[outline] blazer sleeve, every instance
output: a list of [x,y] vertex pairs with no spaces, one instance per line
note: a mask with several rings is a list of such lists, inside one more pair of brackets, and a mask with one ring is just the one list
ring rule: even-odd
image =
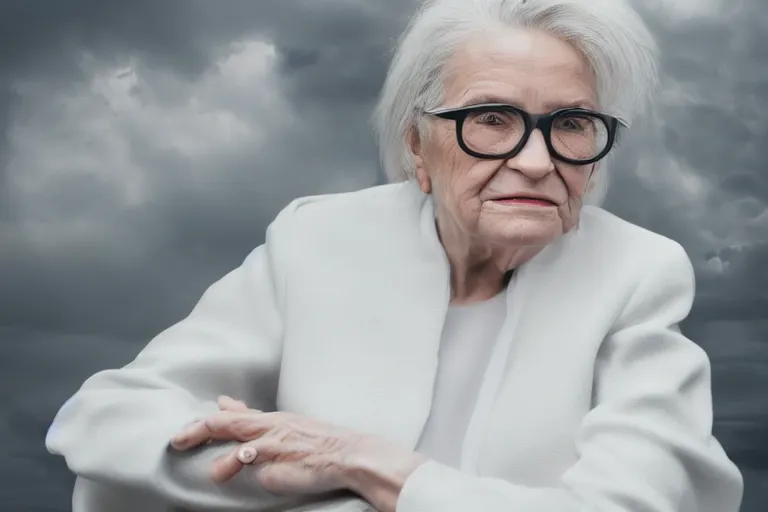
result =
[[658,249],[656,262],[648,262],[646,272],[614,327],[601,346],[595,366],[595,400],[593,409],[585,416],[576,439],[578,462],[563,474],[557,488],[536,488],[517,485],[499,479],[470,476],[434,462],[425,463],[407,479],[398,500],[396,512],[462,512],[472,510],[501,512],[738,512],[742,498],[743,484],[741,474],[712,435],[713,415],[709,361],[703,350],[681,334],[678,325],[690,312],[694,295],[694,277],[691,263],[681,246],[675,243]]
[[274,506],[285,501],[258,489],[249,468],[227,484],[215,485],[208,476],[212,459],[232,448],[228,445],[204,448],[191,453],[178,453],[168,448],[169,439],[185,425],[218,409],[215,402],[218,395],[226,394],[245,401],[253,408],[273,411],[280,363],[282,328],[279,302],[284,279],[276,262],[289,256],[287,214],[284,210],[268,228],[265,244],[255,249],[239,267],[208,288],[188,317],[152,339],[133,361],[123,368],[103,371],[89,378],[59,411],[47,434],[46,443],[50,453],[63,455],[69,468],[80,478],[156,496],[171,504],[196,509],[257,510]]

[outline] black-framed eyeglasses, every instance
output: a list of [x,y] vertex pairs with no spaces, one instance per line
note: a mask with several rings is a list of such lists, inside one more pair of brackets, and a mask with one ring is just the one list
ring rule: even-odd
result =
[[581,108],[565,108],[546,114],[531,114],[513,105],[492,103],[428,111],[424,113],[445,119],[454,120],[458,145],[468,154],[479,159],[509,159],[518,154],[526,144],[535,129],[541,130],[550,154],[555,158],[566,163],[584,165],[599,161],[609,153],[615,142],[620,125],[625,126],[618,118],[603,113]]

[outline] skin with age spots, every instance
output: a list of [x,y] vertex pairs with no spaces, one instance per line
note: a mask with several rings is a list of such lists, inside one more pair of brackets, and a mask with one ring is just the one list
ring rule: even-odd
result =
[[[453,303],[466,303],[490,298],[501,290],[504,272],[528,261],[556,238],[577,226],[582,203],[595,163],[583,166],[562,163],[550,157],[541,131],[535,131],[521,152],[509,160],[483,160],[467,155],[457,144],[454,121],[434,118],[423,137],[412,131],[409,143],[415,159],[417,177],[423,190],[434,195],[437,205],[438,230],[452,268]],[[574,47],[540,30],[498,30],[475,37],[452,57],[446,69],[444,100],[440,109],[485,103],[505,103],[517,106],[532,113],[547,113],[567,106],[597,109],[596,80],[586,61]],[[525,194],[550,198],[558,206],[550,206],[498,199]]]
[[248,408],[245,403],[222,395],[218,400],[220,412],[190,424],[171,439],[171,446],[177,450],[185,451],[216,441],[238,441],[242,443],[227,454],[216,459],[211,469],[211,479],[220,483],[230,480],[247,465],[257,465],[259,469],[255,476],[258,484],[266,491],[280,495],[297,495],[318,494],[341,490],[351,490],[361,495],[382,512],[394,511],[397,493],[407,477],[419,466],[426,461],[426,457],[379,437],[363,434],[296,415],[280,412],[268,413]]

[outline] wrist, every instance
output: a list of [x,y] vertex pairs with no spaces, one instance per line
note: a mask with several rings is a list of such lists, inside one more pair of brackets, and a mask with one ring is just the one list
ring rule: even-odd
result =
[[371,504],[378,512],[394,512],[399,494],[409,476],[420,466],[428,460],[425,456],[409,450],[389,445],[384,446],[379,442],[363,442],[355,454],[349,457],[343,469],[343,476],[345,487],[360,496]]

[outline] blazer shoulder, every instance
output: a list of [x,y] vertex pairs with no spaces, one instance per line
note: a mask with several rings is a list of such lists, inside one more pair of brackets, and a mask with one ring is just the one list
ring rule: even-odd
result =
[[581,225],[568,250],[579,255],[576,259],[584,271],[615,283],[618,288],[629,290],[640,289],[641,283],[672,286],[686,293],[695,289],[695,274],[693,265],[689,256],[681,244],[670,238],[629,222],[600,208],[586,207],[582,213]]
[[355,191],[302,197],[295,199],[279,213],[274,223],[281,225],[290,223],[293,229],[302,233],[311,232],[317,234],[343,232],[353,234],[356,230],[376,228],[381,229],[400,219],[413,219],[420,211],[426,197],[416,186],[408,182],[397,183],[375,186]]
[[582,216],[582,221],[579,229],[581,237],[587,245],[599,247],[603,250],[628,256],[632,259],[638,258],[645,263],[650,263],[655,260],[671,258],[678,259],[682,256],[687,259],[687,253],[680,243],[668,237],[632,223],[598,207],[588,206],[583,209]]
[[[631,314],[633,319],[641,317],[651,318],[654,311],[675,299],[690,309],[695,293],[695,277],[693,265],[686,251],[677,241],[627,221],[600,208],[586,207],[582,212],[581,224],[569,243],[563,245],[563,262],[571,273],[581,273],[586,281],[600,283],[596,288],[604,291],[595,295],[603,308],[612,303],[615,308],[615,321],[621,323]],[[611,295],[611,300],[606,302],[606,293]]]

